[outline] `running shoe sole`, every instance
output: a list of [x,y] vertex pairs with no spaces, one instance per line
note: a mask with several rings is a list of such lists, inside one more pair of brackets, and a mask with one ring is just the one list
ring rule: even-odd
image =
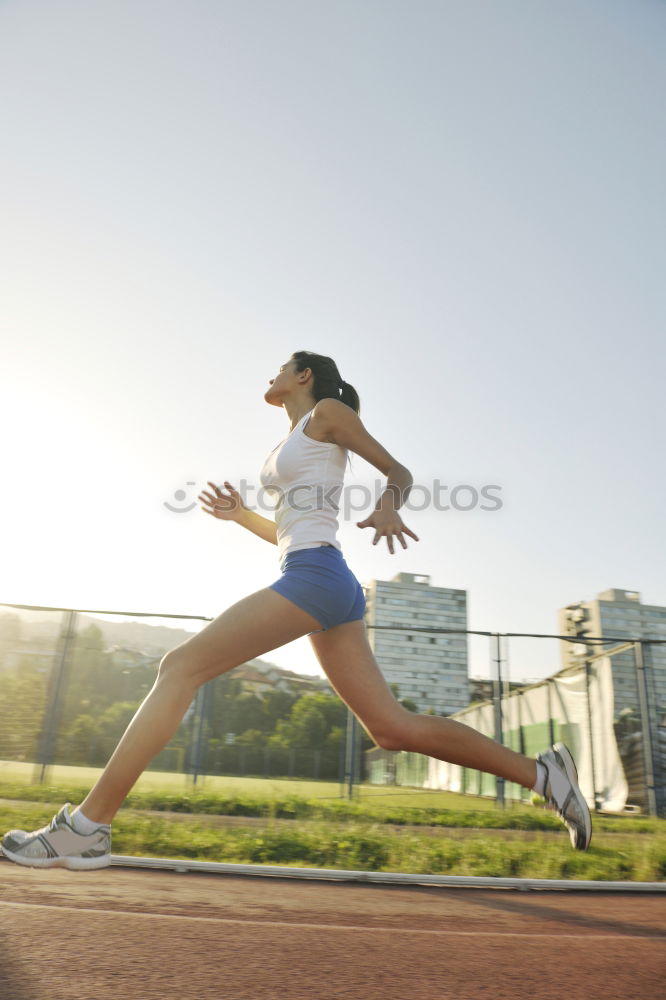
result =
[[572,844],[577,850],[585,850],[590,845],[592,834],[592,828],[591,817],[588,805],[579,788],[577,769],[571,753],[563,743],[555,743],[552,748],[561,758],[566,773],[572,787],[572,792],[585,819],[585,827],[584,840],[580,840],[580,830],[572,831],[570,826],[570,833],[573,833]]
[[111,865],[111,855],[92,857],[81,857],[71,856],[39,858],[29,857],[13,853],[5,847],[0,847],[0,852],[11,861],[27,867],[44,868],[62,867],[72,870],[87,870],[103,868]]
[[52,819],[50,823],[36,831],[12,830],[5,834],[0,843],[0,851],[8,860],[27,867],[42,868],[62,867],[74,870],[86,870],[106,867],[111,864],[111,826],[102,824],[89,834],[82,834],[74,828],[69,811],[71,803],[66,803]]

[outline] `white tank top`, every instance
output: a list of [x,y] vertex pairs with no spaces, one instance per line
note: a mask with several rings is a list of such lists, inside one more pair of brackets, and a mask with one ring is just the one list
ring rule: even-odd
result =
[[290,433],[270,454],[263,465],[260,475],[262,486],[276,500],[275,519],[277,531],[278,555],[280,563],[288,552],[320,545],[331,545],[341,550],[341,546],[337,539],[339,498],[342,490],[348,450],[334,443],[317,441],[305,435],[304,431],[312,410],[302,417]]

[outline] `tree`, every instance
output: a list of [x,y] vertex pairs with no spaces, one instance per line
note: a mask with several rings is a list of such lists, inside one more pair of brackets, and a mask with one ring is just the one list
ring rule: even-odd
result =
[[67,751],[68,762],[73,765],[92,766],[101,763],[102,733],[99,722],[94,716],[85,714],[79,716],[65,734],[64,741]]
[[243,692],[239,696],[228,702],[227,709],[224,719],[224,732],[232,732],[238,734],[250,729],[262,730],[265,717],[262,700],[253,693]]
[[12,760],[35,760],[42,728],[46,700],[47,676],[40,661],[24,655],[14,669],[4,671],[0,676],[0,755]]
[[103,633],[97,625],[91,624],[76,633],[69,655],[66,689],[63,696],[63,707],[61,719],[61,730],[67,730],[81,714],[99,715],[116,702],[142,702],[155,680],[157,669],[156,662],[128,664],[123,655],[107,649]]
[[106,760],[112,754],[116,746],[135,714],[139,706],[134,702],[116,702],[105,710],[100,716],[98,722],[100,737],[100,746]]
[[321,746],[327,734],[327,722],[323,711],[305,696],[296,703],[288,719],[280,721],[277,725],[275,735],[282,746],[296,746],[301,748],[316,749]]
[[235,745],[246,747],[256,750],[263,749],[266,745],[267,738],[265,733],[260,730],[254,729],[248,729],[237,737],[235,741]]
[[278,689],[271,689],[265,696],[263,700],[263,710],[265,718],[265,732],[269,733],[274,731],[277,725],[280,720],[288,717],[294,705],[302,695]]
[[323,693],[312,693],[301,696],[295,703],[287,719],[280,721],[270,742],[277,746],[295,746],[312,749],[321,749],[333,729],[340,726],[344,710],[337,696]]

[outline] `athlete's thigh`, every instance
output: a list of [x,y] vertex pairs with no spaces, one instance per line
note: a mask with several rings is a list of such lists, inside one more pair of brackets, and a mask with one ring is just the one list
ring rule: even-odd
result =
[[184,669],[196,676],[197,680],[203,682],[319,628],[320,624],[314,617],[268,586],[253,593],[232,605],[196,634],[175,648],[166,656],[167,666]]
[[360,619],[336,626],[326,631],[310,635],[309,638],[316,656],[335,691],[371,732],[383,729],[386,724],[403,718],[406,710],[399,704],[381,672],[367,638],[365,622]]

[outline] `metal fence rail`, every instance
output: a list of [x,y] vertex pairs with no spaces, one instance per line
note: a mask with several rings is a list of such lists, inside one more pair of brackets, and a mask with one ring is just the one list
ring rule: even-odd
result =
[[[100,637],[105,618],[183,623],[211,621],[206,617],[147,612],[69,609],[17,604],[0,604],[0,609],[22,612],[19,625],[2,616],[7,628],[0,630],[0,760],[35,763],[35,780],[43,783],[51,764],[104,766],[123,730],[153,682],[162,656],[175,644],[163,630],[151,649],[143,642],[113,643]],[[634,679],[629,706],[613,721],[629,791],[629,802],[649,815],[666,815],[666,705],[658,701],[653,650],[666,644],[666,640],[578,636],[425,628],[409,624],[404,631],[484,637],[488,640],[488,661],[493,680],[494,738],[508,745],[517,738],[517,748],[532,754],[522,723],[512,729],[506,715],[508,640],[525,638],[587,644],[581,662],[589,672],[600,657],[633,656]],[[338,782],[340,795],[353,796],[356,785],[368,778],[370,761],[362,751],[367,738],[356,719],[340,704],[335,746],[291,746],[241,745],[230,740],[219,710],[219,677],[200,688],[172,742],[154,759],[149,769],[188,774],[194,784],[202,774],[295,778]],[[499,805],[507,804],[507,783],[476,772],[467,774],[464,790],[472,794],[489,794],[490,786]],[[396,783],[396,767],[389,767],[387,752],[375,753],[386,777]],[[405,763],[401,782],[419,784]],[[588,695],[588,724],[592,730],[594,707]],[[83,615],[90,615],[98,631],[83,623]],[[401,626],[368,626],[399,631]],[[553,743],[552,718],[548,740]]]

